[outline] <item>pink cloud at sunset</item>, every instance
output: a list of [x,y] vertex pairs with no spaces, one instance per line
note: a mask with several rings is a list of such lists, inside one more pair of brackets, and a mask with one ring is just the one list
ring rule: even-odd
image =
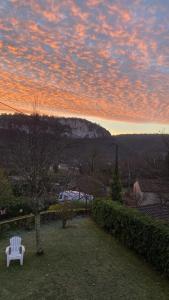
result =
[[[137,0],[113,1],[107,0],[103,1],[95,0],[69,0],[57,1],[53,0],[39,1],[2,0],[0,4],[0,49],[1,53],[0,68],[0,100],[7,104],[25,112],[31,112],[34,99],[38,97],[39,101],[39,110],[43,113],[56,115],[61,114],[73,114],[90,118],[98,118],[102,120],[116,120],[120,122],[150,123],[169,124],[169,4],[165,1],[150,0],[142,1]],[[0,104],[1,111],[5,110],[4,106]]]

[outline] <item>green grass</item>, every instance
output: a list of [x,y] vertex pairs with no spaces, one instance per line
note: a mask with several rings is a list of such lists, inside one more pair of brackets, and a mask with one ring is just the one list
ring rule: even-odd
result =
[[0,300],[38,299],[65,300],[69,299],[76,300],[95,300],[123,299],[152,300],[161,299],[159,300],[169,299],[169,287],[168,280],[164,279],[160,274],[156,272],[139,257],[119,244],[116,240],[97,227],[91,219],[81,218],[77,218],[70,222],[71,226],[66,229],[61,229],[61,225],[58,221],[42,226],[42,235],[45,252],[45,256],[37,257],[35,254],[34,236],[33,232],[19,232],[23,239],[23,243],[26,247],[26,253],[23,267],[19,266],[19,262],[12,262],[9,268],[6,268],[4,250],[8,243],[9,236],[0,241]]

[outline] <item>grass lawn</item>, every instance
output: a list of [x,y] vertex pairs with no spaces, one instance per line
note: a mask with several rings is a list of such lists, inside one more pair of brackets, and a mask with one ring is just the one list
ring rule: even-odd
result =
[[92,220],[87,218],[76,218],[70,223],[71,227],[62,230],[60,222],[53,222],[48,225],[42,225],[42,235],[45,252],[45,256],[37,257],[34,253],[34,232],[19,232],[23,239],[23,243],[26,247],[26,253],[23,268],[16,262],[12,262],[9,268],[6,268],[4,250],[8,243],[9,235],[5,238],[0,240],[0,300],[41,299],[49,299],[53,300],[66,299],[78,300],[82,299],[87,300],[95,300],[123,299],[152,300],[161,299],[159,300],[169,299],[169,281],[165,279],[153,270],[140,258],[122,246],[114,239],[96,226]]

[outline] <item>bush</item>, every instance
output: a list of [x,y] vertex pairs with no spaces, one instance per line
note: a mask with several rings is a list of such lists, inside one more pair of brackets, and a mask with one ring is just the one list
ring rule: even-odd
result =
[[18,198],[13,198],[13,200],[8,204],[7,209],[7,214],[6,216],[7,218],[16,217],[16,216],[28,214],[32,212],[32,209],[30,203],[30,199],[23,197],[16,197]]
[[[90,214],[91,210],[91,208],[89,208],[79,207],[75,205],[73,205],[72,201],[69,205],[69,208],[67,213],[67,208],[64,207],[64,203],[60,204],[59,203],[49,206],[48,211],[48,212],[53,214],[54,213],[57,218],[62,220],[64,219],[63,216],[68,213],[70,216],[70,220],[73,217],[80,215],[82,216],[83,215]],[[66,202],[68,202],[67,200]]]
[[48,210],[51,211],[59,211],[60,209],[60,205],[62,204],[56,203],[58,204],[53,204],[49,206]]
[[[88,202],[87,206],[86,203],[81,201],[81,202],[77,200],[73,200],[75,201],[71,201],[71,205],[74,211],[84,209],[91,209],[92,205],[92,201]],[[48,209],[50,211],[59,211],[62,206],[64,202],[60,203],[58,203],[50,205]]]
[[74,214],[72,203],[73,202],[68,201],[64,201],[64,202],[59,204],[51,205],[48,210],[51,211],[56,211],[56,212],[62,221],[62,227],[65,228],[66,226],[67,221],[73,218]]
[[72,201],[72,204],[74,209],[83,208],[87,209],[92,207],[92,201],[91,200],[83,201],[76,200]]
[[109,200],[107,201],[96,200],[98,201],[94,201],[93,206],[92,213],[95,220],[102,228],[104,228],[117,238],[125,245],[134,250],[139,254],[145,257],[147,261],[154,265],[157,270],[164,272],[169,276],[169,225],[161,221],[156,220],[144,215],[135,209],[127,208],[123,206],[118,203],[115,203]]

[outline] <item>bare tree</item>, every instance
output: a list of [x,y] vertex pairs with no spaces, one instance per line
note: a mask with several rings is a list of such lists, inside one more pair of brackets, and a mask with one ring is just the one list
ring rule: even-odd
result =
[[52,158],[50,152],[51,147],[49,147],[49,136],[44,134],[43,127],[40,116],[35,112],[30,118],[30,123],[26,135],[21,132],[17,133],[19,134],[18,144],[15,143],[12,151],[13,159],[17,173],[23,177],[27,187],[26,190],[26,195],[30,197],[31,201],[32,209],[34,213],[35,217],[35,226],[36,248],[36,253],[40,255],[43,254],[43,250],[42,245],[40,231],[40,213],[44,206],[44,202],[48,189],[49,178],[48,173]]

